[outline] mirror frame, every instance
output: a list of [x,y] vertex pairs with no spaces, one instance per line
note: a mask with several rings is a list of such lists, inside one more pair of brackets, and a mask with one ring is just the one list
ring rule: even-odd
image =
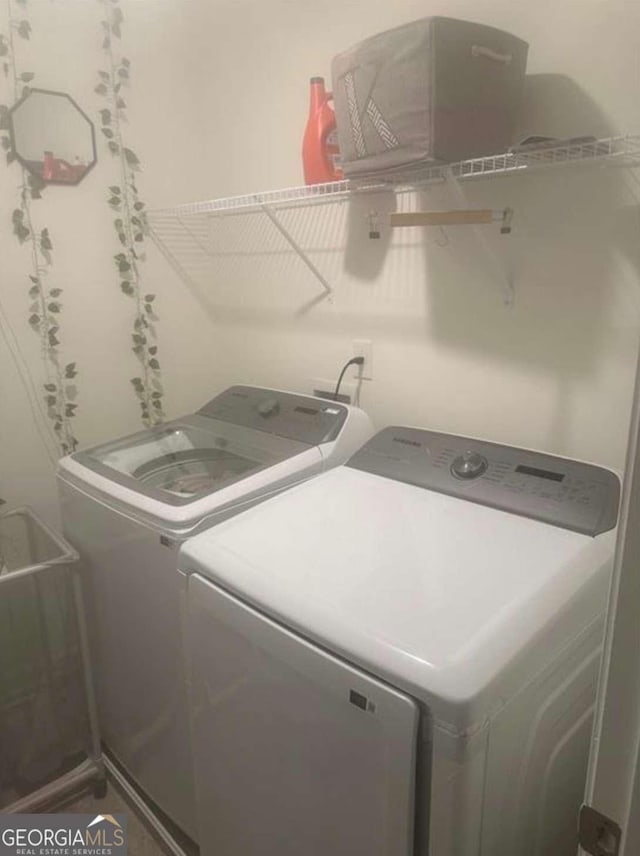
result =
[[[45,185],[76,186],[84,179],[97,162],[97,150],[95,128],[94,124],[88,116],[71,96],[64,92],[31,87],[9,110],[9,131],[11,150],[21,165],[29,174],[37,176]],[[93,151],[93,158],[87,165],[85,171],[74,181],[67,181],[56,179],[44,179],[41,174],[37,173],[19,153],[17,149],[15,136],[13,116],[15,112],[33,93],[37,93],[66,98],[88,123],[91,134],[91,143]]]

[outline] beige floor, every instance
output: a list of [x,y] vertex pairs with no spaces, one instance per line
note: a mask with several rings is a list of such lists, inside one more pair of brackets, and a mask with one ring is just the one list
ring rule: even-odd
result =
[[62,807],[57,811],[62,812],[96,814],[125,814],[127,818],[127,828],[128,856],[166,856],[166,852],[113,785],[109,783],[107,795],[104,799],[97,800],[90,794],[85,795]]

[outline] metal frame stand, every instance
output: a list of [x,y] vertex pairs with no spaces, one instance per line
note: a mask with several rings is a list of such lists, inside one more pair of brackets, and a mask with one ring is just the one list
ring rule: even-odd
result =
[[106,794],[106,776],[101,749],[87,629],[80,572],[77,564],[78,554],[68,545],[27,506],[4,512],[3,517],[19,514],[29,517],[60,549],[60,555],[51,561],[30,565],[0,577],[0,592],[4,582],[8,584],[19,578],[34,577],[37,582],[38,577],[52,568],[66,565],[71,576],[76,623],[81,658],[83,687],[88,717],[90,745],[87,759],[74,769],[48,784],[2,809],[3,813],[30,813],[38,811],[57,801],[62,800],[90,786],[96,798]]

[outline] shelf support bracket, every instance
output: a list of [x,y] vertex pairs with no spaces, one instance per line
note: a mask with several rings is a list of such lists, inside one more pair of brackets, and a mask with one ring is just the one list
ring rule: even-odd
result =
[[288,243],[301,260],[307,267],[322,286],[326,295],[332,296],[333,290],[325,278],[309,258],[303,249],[295,240],[290,233],[277,217],[273,210],[269,205],[258,200],[261,209]]
[[[506,269],[498,255],[491,247],[481,229],[473,224],[472,228],[477,241],[482,248],[486,257],[495,273],[502,282],[503,301],[506,307],[512,307],[515,299],[515,292],[512,277]],[[443,173],[446,183],[452,190],[460,208],[467,208],[467,201],[459,181],[450,168],[444,168]],[[501,234],[510,234],[513,209],[505,208],[502,212],[502,218]]]

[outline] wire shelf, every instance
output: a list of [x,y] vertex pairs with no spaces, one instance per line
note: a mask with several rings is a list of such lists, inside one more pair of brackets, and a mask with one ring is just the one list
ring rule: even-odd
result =
[[349,180],[256,193],[190,203],[170,208],[156,209],[147,212],[148,223],[153,228],[173,218],[181,219],[203,214],[220,216],[274,208],[284,208],[337,202],[348,199],[352,194],[371,193],[387,191],[411,192],[414,188],[445,181],[449,178],[465,180],[520,174],[561,166],[598,164],[631,167],[640,166],[640,135],[629,135],[602,139],[581,138],[550,144],[515,148],[500,154],[448,164],[418,167],[389,176],[357,180]]
[[[212,281],[213,265],[220,265],[220,242],[230,229],[246,234],[244,226],[228,220],[223,225],[220,219],[260,213],[272,226],[271,233],[281,246],[296,254],[304,266],[322,288],[319,299],[331,296],[333,289],[330,281],[322,270],[321,259],[309,248],[308,243],[293,234],[300,232],[299,223],[292,229],[294,212],[322,205],[334,205],[368,194],[391,193],[403,197],[424,186],[450,182],[461,204],[460,212],[466,213],[465,200],[458,183],[486,178],[526,174],[552,168],[610,166],[631,167],[640,166],[640,134],[601,139],[577,138],[534,146],[521,146],[497,155],[466,160],[455,163],[424,166],[386,176],[297,187],[189,203],[169,208],[149,210],[145,216],[150,236],[170,265],[189,286],[200,284],[205,287]],[[508,234],[512,209],[506,208],[499,212],[481,211],[474,213],[485,215],[494,213],[490,220],[501,219],[501,233]],[[379,237],[379,218],[376,210],[369,214],[369,238]],[[511,302],[512,284],[507,280],[505,302]],[[246,249],[237,256],[250,256]],[[443,212],[447,216],[457,212]]]

